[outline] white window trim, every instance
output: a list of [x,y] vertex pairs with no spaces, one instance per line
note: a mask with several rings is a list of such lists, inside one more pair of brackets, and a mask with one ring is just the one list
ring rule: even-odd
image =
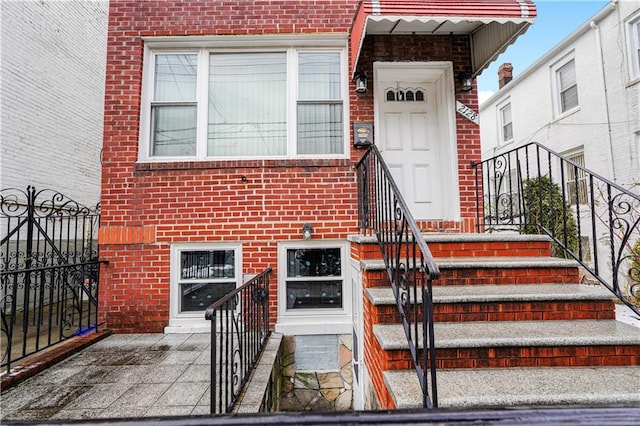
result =
[[211,328],[210,321],[205,319],[205,311],[198,311],[183,313],[179,313],[180,299],[179,284],[180,268],[180,254],[182,251],[203,250],[234,250],[236,288],[243,284],[244,276],[242,272],[242,243],[224,243],[216,242],[214,243],[176,243],[171,245],[170,252],[170,295],[169,318],[169,324],[164,331],[165,333],[192,332],[210,332]]
[[[575,52],[571,51],[550,67],[551,89],[552,93],[553,115],[554,119],[558,119],[571,114],[580,109],[580,101],[578,96],[578,105],[568,110],[563,112],[561,107],[560,92],[560,88],[558,78],[558,70],[569,62],[573,60],[575,64]],[[577,62],[575,66],[576,74],[576,86],[578,86],[578,73]],[[579,97],[579,90],[578,95]]]
[[[292,335],[337,334],[352,334],[353,323],[352,316],[352,291],[349,276],[350,272],[348,243],[344,241],[323,240],[319,241],[302,241],[298,240],[278,243],[278,281],[277,285],[278,315],[276,326],[276,332]],[[342,308],[330,309],[302,309],[286,310],[287,250],[296,248],[340,248],[341,252],[343,290]]]
[[[514,135],[513,112],[513,108],[510,98],[507,98],[497,104],[496,105],[496,111],[498,127],[498,146],[506,145],[514,142]],[[512,134],[512,138],[507,140],[504,139],[504,134],[503,130],[504,125],[503,121],[502,110],[509,105],[511,106],[511,116]]]
[[[144,38],[144,65],[143,69],[138,152],[138,162],[214,161],[236,161],[262,159],[297,159],[332,158],[339,159],[350,158],[349,91],[347,40],[345,36],[331,36],[271,37],[267,36],[227,37],[194,37],[190,39],[170,37]],[[209,52],[238,52],[240,48],[244,53],[261,52],[287,52],[287,154],[267,157],[261,156],[208,157],[206,152],[207,148],[207,126],[202,124],[207,122],[208,70]],[[151,104],[154,80],[155,55],[159,53],[187,53],[198,53],[197,98],[198,107],[197,118],[197,139],[195,156],[151,156]],[[339,154],[296,154],[297,134],[297,52],[336,51],[340,53],[341,61],[341,94],[343,109],[343,152]]]
[[638,57],[638,49],[640,49],[640,26],[639,28],[640,20],[640,12],[638,12],[628,18],[625,25],[627,38],[629,73],[630,81],[640,80],[640,60]]

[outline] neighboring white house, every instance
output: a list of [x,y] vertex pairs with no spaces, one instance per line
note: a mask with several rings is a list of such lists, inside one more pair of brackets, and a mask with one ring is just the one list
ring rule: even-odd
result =
[[575,156],[582,152],[586,167],[627,188],[640,181],[640,1],[612,1],[600,11],[528,68],[520,73],[480,106],[481,134],[483,159],[532,141],[538,142],[560,153]]
[[[640,193],[640,0],[612,1],[528,68],[511,78],[508,64],[504,64],[499,72],[501,89],[480,106],[480,124],[484,160],[531,142],[537,142],[602,176],[636,193]],[[579,184],[583,176],[572,176],[572,170],[565,170],[568,194],[578,188],[580,204],[587,204],[586,185]],[[599,252],[607,256],[608,230],[600,226],[596,231]],[[582,244],[592,243],[593,233],[588,225],[582,229]],[[580,212],[580,222],[586,222],[583,208]]]
[[108,5],[108,1],[64,1],[42,0],[38,1],[1,1],[0,8],[1,57],[0,62],[0,105],[1,113],[0,146],[0,188],[15,187],[24,190],[30,184],[38,190],[53,189],[87,206],[95,206],[100,198],[100,153],[102,144]]

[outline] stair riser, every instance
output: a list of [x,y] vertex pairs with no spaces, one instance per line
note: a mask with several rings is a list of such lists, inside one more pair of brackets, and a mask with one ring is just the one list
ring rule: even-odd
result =
[[542,267],[536,268],[524,267],[522,268],[487,268],[477,269],[473,268],[467,269],[441,269],[441,274],[438,280],[434,281],[434,285],[472,285],[476,284],[485,285],[516,284],[573,283],[579,283],[579,277],[578,269],[573,267]]
[[[521,284],[535,284],[558,283],[574,284],[580,282],[578,269],[573,267],[544,267],[536,268],[525,267],[521,268],[483,268],[479,269],[471,268],[441,269],[440,277],[434,281],[432,285],[480,285]],[[368,270],[363,273],[363,284],[365,288],[374,287],[389,286],[388,272],[381,270]]]
[[509,242],[486,242],[454,244],[448,243],[429,243],[428,245],[434,257],[500,257],[504,256],[511,257],[523,257],[538,256],[547,257],[551,255],[551,244],[548,242],[535,242],[511,241]]
[[[572,367],[595,366],[640,366],[640,345],[617,345],[613,346],[573,346],[551,347],[509,347],[485,348],[436,349],[436,362],[437,368],[455,369],[474,368],[540,367]],[[413,368],[409,350],[391,350],[385,352],[385,364],[388,370],[404,370]]]
[[[609,319],[615,319],[615,307],[613,301],[579,301],[563,302],[552,301],[529,303],[525,302],[485,303],[434,304],[434,321],[439,322],[497,321],[562,320]],[[370,312],[375,318],[375,323],[397,323],[401,321],[396,305],[385,305],[383,306],[372,306]],[[418,308],[418,315],[422,316],[422,309]]]
[[[527,257],[540,256],[547,257],[551,255],[551,246],[550,242],[512,241],[498,242],[434,242],[428,243],[429,249],[437,262],[437,258],[466,257]],[[380,249],[377,243],[359,244],[360,259],[381,259],[381,254]],[[413,256],[413,245],[409,244],[409,250],[403,248],[400,252],[401,257],[406,257],[408,252]],[[388,252],[391,256],[395,255],[396,251],[390,248]]]

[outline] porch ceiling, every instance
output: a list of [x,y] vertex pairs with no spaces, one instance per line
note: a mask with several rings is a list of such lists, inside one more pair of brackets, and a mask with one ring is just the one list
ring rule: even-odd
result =
[[537,13],[536,8],[531,0],[436,0],[426,1],[404,0],[363,0],[358,10],[351,33],[351,71],[355,73],[364,38],[367,34],[386,35],[430,34],[434,35],[467,34],[471,37],[472,55],[472,71],[475,77],[485,68],[519,36],[532,24]]

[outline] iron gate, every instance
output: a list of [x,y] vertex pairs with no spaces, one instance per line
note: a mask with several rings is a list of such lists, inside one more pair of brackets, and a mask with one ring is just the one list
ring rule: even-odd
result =
[[12,363],[73,336],[97,330],[97,320],[99,269],[97,237],[100,213],[99,203],[95,208],[88,208],[55,191],[46,189],[38,191],[30,185],[25,191],[13,188],[0,190],[0,338],[1,370],[10,370]]

